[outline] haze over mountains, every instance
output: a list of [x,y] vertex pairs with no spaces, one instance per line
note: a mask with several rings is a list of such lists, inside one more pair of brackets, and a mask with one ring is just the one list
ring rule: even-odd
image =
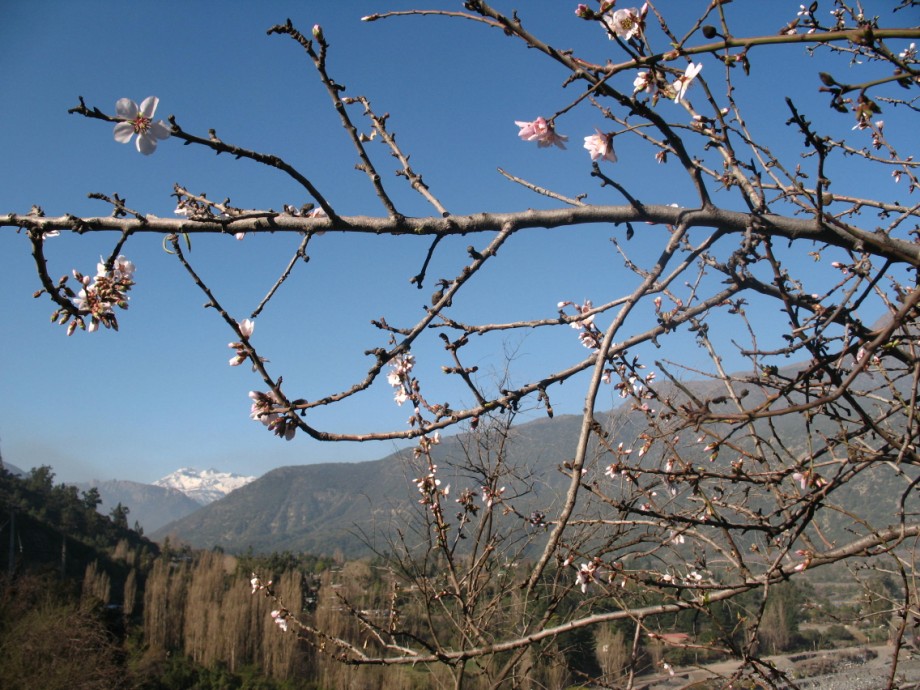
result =
[[155,531],[164,525],[181,518],[220,498],[256,478],[223,472],[214,469],[198,470],[191,468],[182,468],[151,484],[147,484],[125,480],[95,481],[77,485],[82,491],[92,487],[98,488],[102,503],[99,508],[100,512],[107,513],[119,503],[131,509],[128,517],[130,525],[136,522],[148,533]]
[[[405,450],[375,461],[352,463],[329,463],[277,468],[223,498],[152,533],[153,539],[168,537],[198,547],[219,546],[229,551],[244,551],[250,547],[257,552],[285,551],[331,554],[339,549],[347,558],[368,555],[374,550],[391,551],[389,540],[400,530],[410,530],[411,517],[418,508],[418,493],[412,480],[428,472],[414,464],[412,450]],[[508,486],[531,486],[529,493],[514,500],[520,510],[540,509],[549,512],[559,499],[560,487],[569,479],[559,471],[563,454],[571,449],[581,423],[581,416],[566,415],[515,426],[506,463],[509,470],[515,468],[515,479],[509,474]],[[464,469],[467,453],[474,457],[473,465],[490,461],[478,455],[482,449],[467,447],[473,437],[464,434],[445,438],[432,452],[443,485],[451,485],[451,498],[468,488],[479,494],[483,481],[474,470]]]
[[[137,521],[151,537],[209,549],[217,545],[230,552],[254,551],[261,553],[284,551],[329,555],[339,551],[348,557],[361,557],[377,551],[392,551],[392,541],[402,534],[408,543],[422,538],[412,533],[413,518],[420,509],[415,479],[428,473],[427,467],[420,467],[409,449],[374,461],[354,463],[328,463],[276,468],[258,479],[210,470],[183,468],[151,485],[127,481],[94,482],[103,500],[100,512],[107,513],[119,503],[129,508],[129,525]],[[505,462],[509,502],[523,517],[536,510],[552,516],[570,479],[564,465],[570,458],[581,424],[581,415],[559,415],[514,426],[509,434]],[[468,433],[447,437],[431,451],[443,486],[451,486],[449,506],[464,488],[480,494],[485,467],[494,462],[494,442],[478,445],[477,437]],[[892,475],[873,471],[862,474],[859,481],[835,494],[840,501],[855,501],[859,511],[882,526],[888,522],[903,488]],[[618,442],[633,443],[644,421],[623,408],[595,416],[609,434],[613,448]],[[773,421],[774,430],[792,456],[807,452],[799,416],[791,415]],[[694,382],[691,387],[702,400],[715,394],[719,384]],[[593,465],[584,482],[603,481],[604,463]],[[692,457],[694,439],[683,440],[685,457]],[[759,394],[756,386],[751,386],[751,400]],[[700,448],[699,462],[708,461]],[[821,524],[825,530],[836,526]]]
[[[154,532],[153,538],[171,537],[195,547],[210,548],[217,545],[228,551],[276,552],[285,550],[330,556],[338,550],[348,558],[393,551],[394,540],[403,539],[410,547],[426,537],[416,532],[420,497],[413,480],[428,473],[427,465],[421,467],[409,449],[376,461],[356,463],[331,463],[278,468],[211,504]],[[505,461],[506,505],[512,505],[517,512],[501,519],[526,520],[533,510],[551,517],[558,509],[570,480],[566,464],[571,458],[582,422],[581,415],[559,415],[514,426],[508,435]],[[860,473],[855,479],[834,492],[832,502],[849,507],[875,526],[895,525],[898,500],[905,494],[916,472],[879,464]],[[450,486],[448,505],[466,488],[479,495],[484,482],[482,468],[494,462],[495,437],[479,445],[476,435],[463,433],[445,439],[431,451],[443,487]],[[787,415],[756,424],[765,437],[775,433],[789,459],[807,456],[806,420],[801,415]],[[628,406],[594,416],[608,434],[608,445],[633,444],[645,426],[645,419]],[[824,510],[815,523],[829,539],[851,539],[854,525],[857,533],[863,528],[838,511]],[[691,429],[675,444],[686,461],[709,464],[709,453]],[[701,400],[715,400],[724,394],[724,385],[710,381],[683,385]],[[582,483],[608,485],[603,469],[612,461],[609,456],[589,465]],[[832,436],[839,429],[818,419],[808,422],[813,434]],[[754,383],[745,387],[749,405],[755,406],[762,390]],[[662,457],[659,443],[639,462],[658,463]],[[589,491],[580,510],[610,510],[592,501]],[[716,461],[727,465],[733,458],[726,452]],[[913,491],[911,506],[920,495]]]

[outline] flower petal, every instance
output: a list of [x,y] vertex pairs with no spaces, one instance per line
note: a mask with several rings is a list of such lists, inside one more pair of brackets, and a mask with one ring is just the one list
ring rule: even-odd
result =
[[169,138],[171,134],[171,127],[161,120],[151,124],[148,132],[148,136],[152,136],[160,140]]
[[137,150],[144,155],[151,155],[156,149],[157,145],[157,141],[156,137],[152,136],[149,134],[142,134],[138,136],[136,142]]
[[128,122],[121,122],[115,125],[113,134],[116,141],[120,143],[129,143],[134,133],[134,128],[132,123]]
[[157,107],[159,98],[153,96],[149,96],[141,103],[140,112],[144,117],[151,118],[153,117]]
[[137,105],[133,100],[126,98],[121,98],[116,103],[116,112],[117,116],[129,119],[134,119],[139,111]]

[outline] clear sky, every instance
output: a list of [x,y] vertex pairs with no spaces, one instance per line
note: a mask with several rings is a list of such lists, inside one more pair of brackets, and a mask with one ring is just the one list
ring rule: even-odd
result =
[[[329,70],[351,95],[366,95],[379,113],[390,112],[389,126],[435,194],[454,214],[558,206],[500,178],[498,167],[569,196],[587,192],[589,201],[621,203],[590,178],[590,161],[580,142],[604,123],[598,111],[585,106],[559,120],[559,131],[570,136],[569,150],[540,150],[519,140],[514,122],[552,114],[575,96],[559,88],[566,74],[548,59],[491,29],[469,22],[413,17],[362,24],[360,17],[376,10],[421,7],[409,2],[160,2],[148,7],[105,1],[0,2],[4,41],[0,59],[0,82],[5,102],[0,131],[0,210],[25,213],[37,203],[49,214],[99,215],[109,212],[104,203],[87,199],[88,192],[119,193],[137,211],[172,217],[174,183],[245,208],[276,208],[308,202],[299,186],[278,172],[167,139],[149,158],[113,140],[112,125],[67,114],[79,97],[112,115],[118,98],[160,97],[158,117],[174,114],[185,130],[201,135],[214,127],[222,140],[281,156],[310,177],[342,215],[382,213],[307,57],[290,38],[266,35],[267,28],[290,17],[305,34],[318,22],[330,43]],[[395,448],[392,444],[321,444],[300,436],[290,443],[280,441],[249,419],[248,390],[265,387],[247,367],[229,368],[228,331],[157,237],[133,237],[123,252],[138,265],[130,310],[118,314],[122,331],[67,335],[50,321],[51,301],[31,297],[39,287],[25,238],[7,228],[0,230],[0,285],[6,306],[0,336],[0,447],[4,460],[24,468],[49,463],[63,481],[116,478],[150,482],[184,465],[258,475],[280,465],[380,458]],[[464,264],[466,244],[485,245],[486,238],[461,238],[441,244],[422,292],[408,283],[424,259],[427,241],[327,235],[311,244],[310,257],[258,321],[254,337],[292,397],[315,398],[344,389],[362,377],[370,360],[361,353],[387,341],[369,322],[384,315],[391,324],[410,325],[422,314],[436,277],[453,277]],[[478,314],[482,321],[553,317],[559,300],[609,299],[623,268],[607,238],[623,231],[605,227],[530,232],[503,247],[500,263],[486,271],[456,307],[458,317]],[[296,236],[195,239],[190,257],[232,314],[242,320],[257,305],[298,246]],[[527,26],[550,43],[603,63],[612,46],[599,27],[574,18],[574,1],[532,0],[520,4]],[[509,351],[524,374],[581,359],[586,354],[571,333],[545,339],[519,335],[478,348],[480,375],[500,377]],[[337,409],[311,411],[315,425],[334,431],[369,431],[402,427],[410,411],[396,406],[383,380],[359,400]],[[668,178],[646,152],[625,141],[611,173],[651,203],[693,204],[692,192],[680,177]],[[45,245],[55,277],[79,269],[91,275],[113,237],[64,235]],[[766,80],[827,116],[826,101],[817,95],[814,73],[788,74],[765,53],[754,68],[782,76]],[[799,3],[739,0],[725,8],[737,18],[736,35],[764,31],[763,7],[784,6],[771,21],[771,32],[794,17]],[[432,209],[392,173],[394,162],[380,145],[372,149],[397,205],[405,215],[429,215]],[[751,83],[752,122],[787,119],[779,91],[763,92]],[[569,384],[552,395],[556,412],[580,412],[582,390]],[[415,352],[421,369],[435,373],[447,362],[435,339]],[[706,3],[679,1],[658,3],[679,24]],[[782,150],[790,131],[778,125],[770,142]],[[429,2],[424,6],[460,9],[461,3]],[[704,76],[720,67],[704,58]],[[633,246],[639,258],[644,251],[640,236]]]

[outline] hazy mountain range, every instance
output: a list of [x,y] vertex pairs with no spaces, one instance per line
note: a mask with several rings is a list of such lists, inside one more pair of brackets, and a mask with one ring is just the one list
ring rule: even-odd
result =
[[93,486],[98,489],[102,502],[99,508],[100,512],[107,513],[119,503],[129,508],[128,520],[131,525],[136,521],[146,532],[150,533],[173,521],[177,520],[224,496],[256,478],[218,471],[214,469],[198,470],[191,468],[182,468],[150,484],[122,480],[96,481],[76,485],[83,491]]
[[[155,531],[154,539],[168,536],[202,549],[217,546],[236,553],[250,548],[256,552],[289,551],[330,555],[339,549],[348,558],[393,551],[392,540],[403,537],[408,544],[421,542],[422,536],[413,534],[420,496],[413,480],[428,473],[407,449],[376,461],[356,463],[330,463],[278,468],[201,509]],[[550,517],[557,510],[570,480],[564,466],[571,458],[582,420],[580,415],[559,415],[514,426],[509,434],[505,464],[509,501],[524,518],[538,510]],[[860,474],[857,480],[834,492],[835,502],[850,506],[874,525],[891,525],[898,500],[915,474],[909,467],[903,474],[882,464]],[[449,485],[451,500],[466,488],[480,495],[483,480],[476,468],[494,462],[487,446],[498,447],[495,438],[479,447],[474,435],[461,434],[446,438],[431,451],[443,487]],[[803,416],[787,415],[771,420],[763,435],[776,434],[790,458],[808,454]],[[621,440],[631,444],[644,427],[645,419],[623,408],[595,416],[608,433],[612,448]],[[832,538],[847,538],[849,520],[836,511],[823,511],[816,525]],[[683,457],[699,463],[708,463],[706,448],[690,435],[679,443]],[[684,384],[701,400],[715,400],[725,392],[718,382]],[[812,433],[832,435],[836,430],[820,420],[811,420]],[[755,383],[747,387],[748,404],[754,406],[763,393]],[[594,466],[584,481],[605,481],[602,467]],[[657,462],[657,443],[642,462]],[[728,463],[732,458],[722,457],[717,461]],[[920,495],[914,492],[911,505]]]
[[[169,538],[201,548],[219,546],[230,552],[254,551],[263,553],[288,550],[326,556],[338,551],[349,557],[365,556],[374,551],[392,551],[392,540],[400,537],[411,543],[422,538],[412,533],[420,497],[413,480],[428,473],[428,466],[419,466],[410,449],[371,462],[315,464],[274,469],[258,479],[211,470],[180,469],[152,485],[118,480],[81,485],[82,490],[96,485],[102,499],[101,512],[106,513],[119,503],[130,508],[129,525],[136,521],[155,539]],[[581,415],[563,415],[515,425],[509,433],[505,463],[509,502],[525,517],[535,510],[552,516],[570,480],[564,466],[570,458],[581,424]],[[489,452],[497,446],[495,437],[480,447],[472,434],[447,437],[431,452],[443,486],[450,486],[451,500],[466,488],[480,495],[484,474],[476,469],[494,462]],[[841,501],[852,502],[872,521],[887,525],[903,487],[891,475],[881,471],[862,475],[859,481],[835,494]],[[622,409],[597,415],[598,420],[609,433],[614,448],[620,439],[631,444],[644,422]],[[773,429],[792,457],[806,452],[800,417],[792,415],[774,420]],[[717,383],[688,383],[702,400],[721,392]],[[688,439],[683,452],[693,453],[694,440]],[[750,387],[751,400],[760,395],[755,384]],[[822,528],[834,530],[834,525],[822,524]]]
[[[196,547],[220,546],[229,551],[243,551],[250,547],[256,552],[289,551],[330,554],[339,549],[348,557],[368,555],[372,550],[390,551],[388,540],[399,530],[407,531],[412,513],[419,509],[419,496],[413,480],[427,473],[427,468],[415,466],[411,449],[374,461],[351,463],[327,463],[278,468],[213,503],[152,533],[155,540],[168,536]],[[506,466],[517,468],[515,484],[532,484],[532,492],[514,503],[522,509],[551,511],[561,486],[569,480],[559,470],[562,454],[569,450],[581,424],[581,416],[570,415],[524,423],[514,429]],[[463,434],[447,438],[432,451],[443,486],[450,484],[452,498],[467,488],[479,493],[483,482],[475,473],[463,468],[468,452],[478,458],[479,449],[465,449],[471,437]]]

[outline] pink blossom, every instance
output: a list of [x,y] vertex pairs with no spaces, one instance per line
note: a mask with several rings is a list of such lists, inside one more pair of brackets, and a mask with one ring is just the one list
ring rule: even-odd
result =
[[588,150],[593,162],[599,159],[606,160],[612,163],[618,161],[612,146],[612,135],[603,133],[596,129],[596,134],[584,138],[584,148]]
[[[229,361],[230,366],[238,366],[244,362],[249,356],[245,346],[242,342],[230,342],[227,347],[235,350],[235,355]],[[243,319],[239,324],[239,329],[244,339],[248,339],[252,334],[254,329],[254,322],[250,319]]]
[[292,440],[296,431],[296,421],[278,412],[282,404],[275,392],[271,391],[264,393],[257,391],[250,391],[249,396],[252,401],[250,417],[255,421],[259,421],[277,436],[282,437],[286,440]]
[[537,141],[538,147],[543,148],[555,145],[562,149],[566,149],[564,143],[568,140],[567,136],[557,134],[552,123],[547,121],[542,117],[539,117],[535,120],[530,122],[524,121],[515,121],[515,124],[520,127],[518,136],[525,141]]

